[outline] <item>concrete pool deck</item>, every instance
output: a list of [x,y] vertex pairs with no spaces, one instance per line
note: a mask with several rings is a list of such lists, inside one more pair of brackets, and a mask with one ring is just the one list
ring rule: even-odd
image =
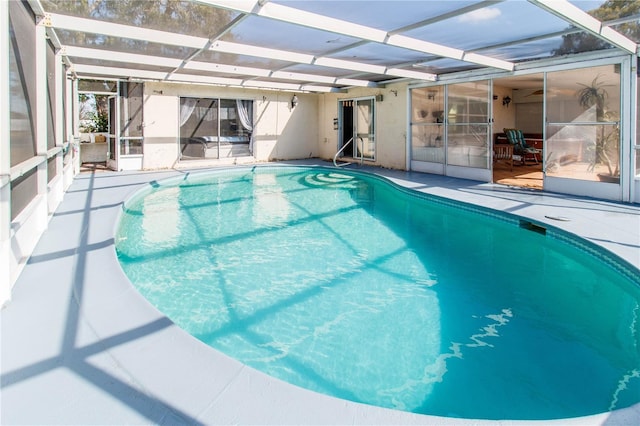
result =
[[[13,289],[12,301],[1,311],[1,366],[0,423],[4,425],[23,424],[436,424],[531,424],[539,422],[483,421],[425,416],[349,402],[307,391],[272,378],[225,356],[185,333],[148,303],[131,285],[119,266],[114,247],[115,227],[123,202],[136,191],[150,182],[183,174],[184,169],[152,172],[105,172],[79,174],[65,195]],[[505,211],[579,235],[609,250],[633,265],[640,265],[640,206],[507,187],[426,174],[363,167],[355,169],[377,173],[399,184],[419,191]],[[604,424],[640,424],[640,403],[629,408],[582,418],[545,422],[565,425]],[[288,162],[295,165],[329,165],[320,161]],[[553,220],[549,217],[563,217],[566,221]]]

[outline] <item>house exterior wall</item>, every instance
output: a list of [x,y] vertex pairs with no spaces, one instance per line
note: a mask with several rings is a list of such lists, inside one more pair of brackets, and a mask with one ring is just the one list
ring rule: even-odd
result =
[[[307,158],[317,156],[318,126],[318,109],[316,99],[318,95],[308,94],[297,94],[298,104],[294,109],[291,105],[292,92],[260,91],[185,84],[174,84],[149,82],[145,84],[144,103],[144,169],[159,169],[176,167],[178,160],[178,150],[180,97],[216,98],[254,100],[254,147],[252,160],[265,161]],[[207,159],[181,162],[180,164],[198,166],[216,164],[224,160]]]
[[375,101],[376,149],[375,161],[366,161],[367,164],[388,168],[405,170],[407,162],[407,101],[408,93],[407,84],[389,84],[383,89],[354,88],[345,93],[333,93],[320,95],[318,102],[319,113],[318,117],[320,133],[318,143],[318,154],[322,159],[332,160],[338,149],[339,137],[339,131],[334,128],[334,119],[338,118],[338,104],[339,100],[355,99],[382,95],[382,101]]
[[508,107],[504,105],[502,99],[507,96],[514,100],[514,94],[512,89],[495,85],[493,86],[493,95],[498,97],[496,100],[492,100],[493,112],[493,134],[502,133],[504,128],[516,128],[516,107],[515,102],[512,102]]

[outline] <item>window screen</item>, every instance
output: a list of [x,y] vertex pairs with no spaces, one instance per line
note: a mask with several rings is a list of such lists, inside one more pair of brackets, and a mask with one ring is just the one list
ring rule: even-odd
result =
[[34,17],[23,2],[13,1],[9,3],[10,38],[9,61],[10,95],[10,165],[14,166],[36,155],[36,139],[35,135],[36,111],[35,26]]

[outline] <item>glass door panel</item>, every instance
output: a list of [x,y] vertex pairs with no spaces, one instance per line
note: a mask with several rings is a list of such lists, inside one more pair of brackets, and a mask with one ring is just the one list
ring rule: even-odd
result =
[[120,110],[120,156],[131,155],[143,155],[143,83],[122,82],[121,85]]
[[489,115],[490,86],[488,81],[473,82],[448,85],[447,108],[447,165],[484,169],[489,169],[489,136],[490,132]]
[[374,116],[374,99],[356,100],[355,117],[355,124],[354,134],[358,141],[354,146],[354,157],[360,158],[361,154],[364,159],[375,160],[375,139]]
[[547,104],[546,149],[545,179],[557,178],[599,182],[618,183],[620,172],[620,134],[619,130],[620,108],[620,65],[613,64],[604,66],[547,73]]
[[437,163],[444,163],[444,120],[444,86],[420,88],[411,90],[411,160],[415,161]]
[[218,99],[201,98],[180,98],[180,134],[179,138],[180,142],[180,160],[213,159],[219,158],[219,121],[221,121],[226,125],[230,125],[229,112],[226,108],[220,111],[221,120],[219,120],[219,102]]
[[108,151],[107,156],[107,167],[108,167],[114,170],[118,170],[118,142],[117,137],[118,129],[117,131],[118,115],[117,110],[118,108],[116,96],[109,96],[108,101],[108,125],[107,148]]
[[466,124],[462,125],[454,125],[448,126],[449,134],[449,141],[447,153],[448,165],[487,169],[489,166],[489,161],[487,144],[488,136],[488,125],[481,125]]
[[348,157],[360,159],[375,160],[376,143],[375,136],[375,102],[374,98],[366,98],[362,99],[348,99],[339,101],[339,137],[338,158]]

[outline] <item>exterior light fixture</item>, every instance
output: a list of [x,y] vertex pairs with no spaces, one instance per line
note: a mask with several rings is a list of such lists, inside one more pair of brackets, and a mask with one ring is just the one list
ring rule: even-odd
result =
[[298,103],[298,99],[297,95],[294,94],[292,98],[291,99],[291,107],[292,109],[296,107]]
[[506,97],[503,97],[502,102],[503,106],[506,106],[508,108],[509,105],[512,99],[508,96],[504,96]]

